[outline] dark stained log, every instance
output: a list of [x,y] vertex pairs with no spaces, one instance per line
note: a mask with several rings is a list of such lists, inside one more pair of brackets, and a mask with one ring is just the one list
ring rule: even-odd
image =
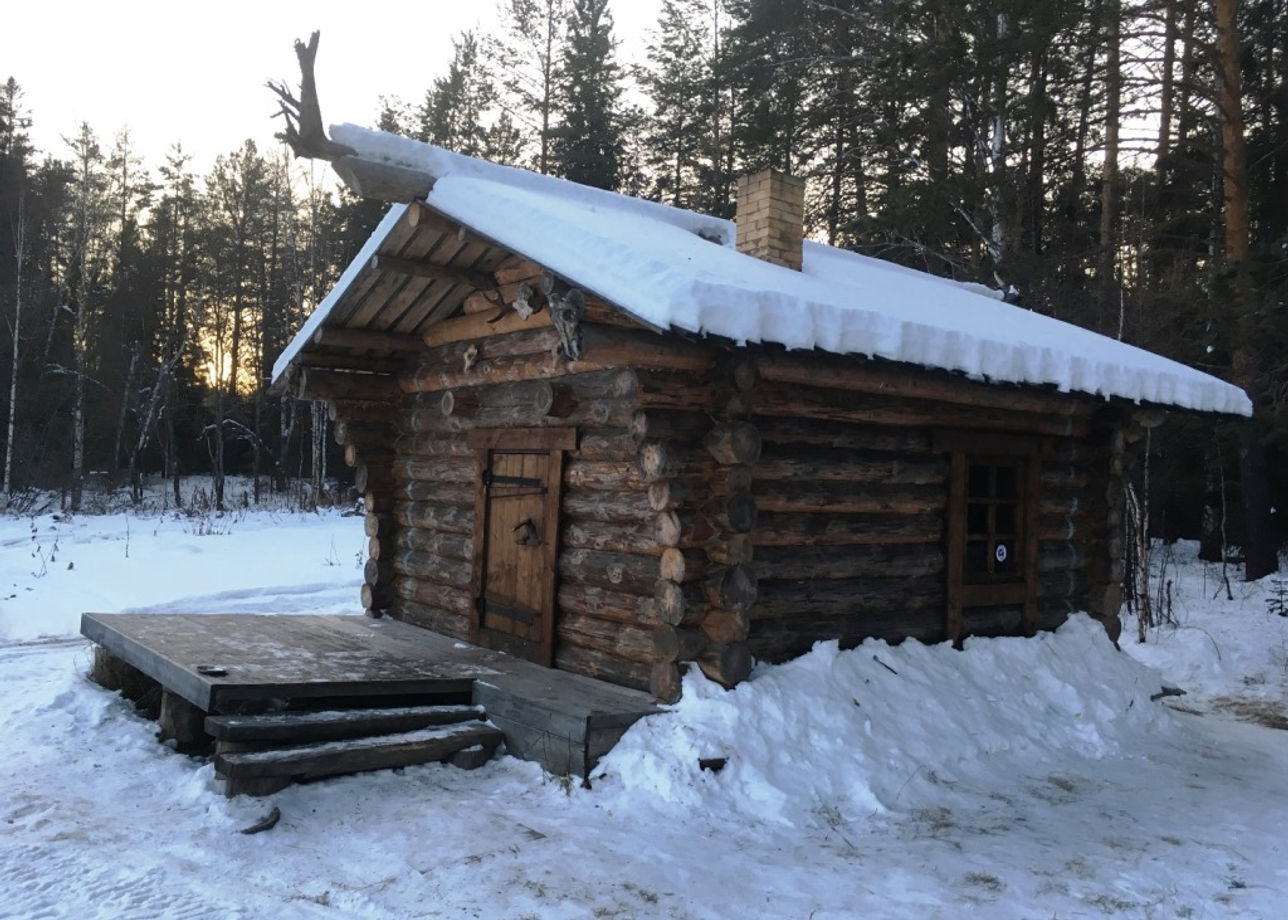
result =
[[448,533],[469,534],[473,533],[473,521],[474,515],[472,506],[440,505],[418,502],[397,505],[393,514],[394,521],[401,526],[420,528]]
[[765,444],[799,445],[812,445],[847,450],[891,452],[905,456],[934,454],[931,433],[926,430],[893,428],[840,421],[831,421],[783,416],[757,416],[755,422]]
[[733,494],[713,497],[706,505],[705,513],[717,529],[726,533],[747,533],[756,530],[759,513],[759,501],[746,493]]
[[735,642],[744,642],[748,638],[750,627],[750,619],[746,613],[722,609],[713,609],[708,612],[701,622],[702,630],[713,643],[721,644]]
[[852,448],[833,448],[817,445],[771,443],[766,445],[755,468],[755,480],[826,481],[842,481],[854,484],[867,483],[890,485],[925,485],[946,483],[948,472],[947,456],[937,454],[913,455],[891,451],[877,451]]
[[913,485],[890,488],[873,484],[855,484],[833,481],[777,481],[770,483],[757,480],[753,486],[756,507],[766,512],[809,512],[823,514],[889,513],[906,515],[943,514],[947,503],[947,489],[943,484]]
[[751,567],[743,565],[733,565],[709,575],[704,583],[708,601],[713,606],[736,612],[746,612],[755,604],[758,596],[758,580]]
[[606,681],[637,690],[648,691],[652,667],[645,663],[621,659],[607,652],[581,645],[574,636],[561,637],[555,648],[554,661],[558,669]]
[[712,427],[712,422],[709,416],[700,413],[662,409],[635,410],[630,419],[629,428],[632,436],[637,443],[653,440],[662,442],[673,441],[698,441],[705,437]]
[[419,457],[407,456],[396,459],[389,467],[395,480],[399,482],[416,481],[438,483],[444,482],[459,483],[471,483],[475,481],[477,473],[472,459],[452,457]]
[[943,547],[937,544],[851,546],[841,550],[825,546],[763,546],[756,551],[754,571],[760,579],[822,579],[868,577],[894,577],[917,578],[943,576],[945,563]]
[[562,547],[581,548],[614,552],[658,556],[662,554],[664,547],[657,542],[658,531],[654,517],[644,523],[618,523],[569,518],[562,519],[560,531]]
[[709,475],[679,479],[667,479],[651,483],[648,492],[650,505],[659,511],[673,508],[688,507],[705,504],[712,496],[721,496],[733,493],[747,493],[751,488],[753,477],[753,468],[748,466],[723,466],[713,468]]
[[560,578],[569,583],[581,585],[595,585],[642,596],[652,596],[658,580],[658,559],[654,556],[641,555],[576,548],[568,548],[559,553],[558,568]]
[[942,541],[944,534],[943,516],[938,514],[909,515],[891,514],[823,514],[767,512],[759,515],[753,538],[756,546],[818,545],[825,546],[937,543]]
[[652,661],[689,661],[694,659],[705,650],[710,643],[706,635],[698,630],[665,625],[656,628],[651,632]]
[[[652,507],[648,493],[637,492],[585,491],[564,490],[561,502],[563,515],[570,518],[596,522],[655,525],[659,510]],[[650,539],[656,540],[656,526]]]
[[583,647],[607,653],[617,658],[638,662],[650,663],[663,659],[655,642],[655,630],[648,629],[565,612],[556,621],[556,631],[560,641],[569,641]]
[[759,430],[752,423],[735,421],[718,424],[706,435],[703,443],[707,450],[719,463],[728,465],[743,464],[755,464],[760,456],[762,448],[762,439]]
[[323,400],[393,401],[400,392],[395,378],[387,374],[376,374],[317,368],[303,368],[299,374],[299,384],[297,394],[300,399]]
[[429,629],[462,641],[469,641],[469,623],[468,619],[450,611],[437,607],[396,597],[390,609],[393,618],[424,628]]
[[390,583],[389,592],[392,597],[436,608],[467,621],[473,610],[473,601],[471,593],[467,588],[433,581],[423,580],[413,576],[398,575]]
[[313,334],[312,341],[315,346],[344,348],[360,351],[371,351],[397,353],[415,353],[424,351],[425,346],[420,337],[367,329],[352,329],[322,326]]
[[733,687],[744,680],[750,675],[753,664],[752,655],[746,644],[739,642],[708,647],[698,659],[698,666],[708,678],[719,683],[728,689]]
[[839,639],[842,648],[851,648],[869,637],[894,642],[909,638],[927,642],[938,642],[947,639],[946,622],[942,606],[917,609],[889,609],[881,611],[852,611],[836,616],[807,616],[753,621],[747,645],[758,659],[771,662],[780,662],[808,652],[816,641]]
[[679,701],[682,691],[682,680],[681,669],[676,663],[670,662],[654,663],[650,672],[648,691],[659,701],[665,703],[674,703]]
[[477,412],[480,405],[477,392],[466,390],[449,390],[442,393],[440,401],[440,409],[442,416],[449,418],[453,417],[466,418],[473,417]]
[[660,558],[660,578],[679,583],[704,578],[708,569],[708,557],[703,551],[683,550],[676,547],[665,547]]
[[778,384],[759,387],[752,396],[756,414],[896,426],[953,429],[1080,437],[1086,434],[1090,424],[1087,417],[1027,414],[1000,408],[945,405],[890,398],[809,386],[786,386]]
[[759,579],[757,603],[748,611],[752,620],[810,616],[842,616],[859,611],[914,611],[934,608],[943,613],[945,602],[944,584],[939,578],[907,579],[887,577],[820,580],[781,580]]
[[806,360],[785,355],[763,356],[757,360],[757,370],[762,381],[830,388],[882,397],[914,399],[968,407],[997,408],[1050,416],[1088,415],[1095,407],[1092,401],[1042,388],[986,383],[946,372],[917,370],[878,360],[865,361],[853,358],[841,358],[813,353]]
[[659,619],[664,623],[677,626],[697,627],[708,614],[710,607],[705,594],[704,586],[699,581],[682,584],[660,579],[655,584],[654,596]]
[[579,585],[565,582],[558,585],[557,604],[560,611],[617,623],[624,623],[644,627],[651,627],[662,623],[655,599],[593,585]]

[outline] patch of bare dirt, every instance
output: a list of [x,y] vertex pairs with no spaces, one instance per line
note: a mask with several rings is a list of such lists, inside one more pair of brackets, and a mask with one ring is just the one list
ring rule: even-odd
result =
[[1283,704],[1274,701],[1242,699],[1229,697],[1220,697],[1213,700],[1213,707],[1231,714],[1240,720],[1254,723],[1275,729],[1288,731],[1288,715]]

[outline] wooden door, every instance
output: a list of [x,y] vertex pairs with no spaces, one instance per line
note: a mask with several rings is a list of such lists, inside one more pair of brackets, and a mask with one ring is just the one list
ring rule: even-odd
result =
[[474,564],[475,617],[472,632],[473,642],[549,666],[553,657],[555,591],[562,452],[562,440],[552,439],[550,431],[474,432],[477,471]]

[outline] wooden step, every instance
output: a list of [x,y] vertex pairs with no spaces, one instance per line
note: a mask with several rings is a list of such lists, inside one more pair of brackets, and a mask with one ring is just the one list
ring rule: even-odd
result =
[[447,760],[458,752],[478,745],[493,752],[503,740],[501,732],[487,723],[465,722],[396,734],[293,746],[267,750],[216,754],[215,772],[228,779],[231,786],[242,780],[267,778],[308,779]]
[[302,744],[409,732],[433,726],[481,720],[485,717],[481,707],[462,705],[327,710],[323,711],[292,711],[249,716],[215,715],[206,717],[204,724],[205,732],[220,742]]

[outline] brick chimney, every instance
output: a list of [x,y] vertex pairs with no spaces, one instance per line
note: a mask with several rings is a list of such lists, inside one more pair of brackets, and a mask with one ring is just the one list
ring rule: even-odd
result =
[[741,177],[737,183],[736,225],[736,248],[740,252],[798,271],[802,266],[803,213],[805,181],[770,168],[755,174]]

